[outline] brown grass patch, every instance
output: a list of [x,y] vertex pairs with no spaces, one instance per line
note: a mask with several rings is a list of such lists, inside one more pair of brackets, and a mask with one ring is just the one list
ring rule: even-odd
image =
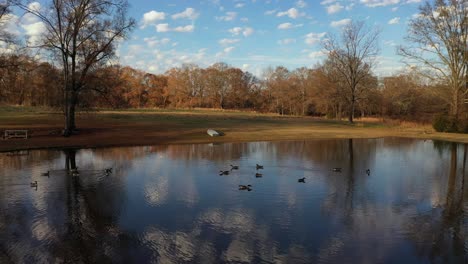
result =
[[[261,114],[253,112],[225,111],[200,109],[192,110],[177,110],[145,109],[118,111],[107,111],[82,113],[77,116],[77,124],[80,130],[80,134],[66,139],[58,134],[63,125],[63,116],[59,112],[49,111],[16,111],[2,112],[0,107],[0,132],[6,129],[29,129],[32,135],[31,139],[0,140],[0,151],[23,149],[59,147],[93,147],[116,146],[149,145],[177,143],[199,143],[276,140],[301,140],[321,138],[355,138],[404,137],[447,140],[468,143],[468,134],[451,134],[434,132],[430,126],[407,122],[382,121],[377,118],[368,118],[358,119],[356,123],[352,125],[344,121],[328,120],[309,117],[291,117],[272,114]],[[226,135],[222,137],[210,137],[205,133],[208,128],[222,130]]]

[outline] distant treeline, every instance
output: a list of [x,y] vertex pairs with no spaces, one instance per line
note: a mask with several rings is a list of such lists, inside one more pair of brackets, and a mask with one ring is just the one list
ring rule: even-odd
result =
[[[163,75],[150,74],[130,67],[112,66],[97,69],[91,74],[80,96],[78,105],[82,108],[196,108],[245,109],[263,112],[272,112],[284,115],[302,115],[325,116],[329,118],[342,118],[349,114],[346,89],[341,88],[332,71],[325,63],[314,68],[299,68],[291,71],[281,66],[264,70],[261,79],[250,73],[223,63],[217,63],[207,68],[201,68],[192,64],[170,69]],[[436,116],[448,114],[451,98],[447,98],[444,83],[429,83],[414,72],[406,72],[393,76],[379,79],[370,75],[362,85],[355,110],[355,116],[382,116],[400,119],[420,121],[432,121]],[[0,68],[0,103],[29,106],[47,106],[60,108],[63,104],[63,84],[61,71],[49,63],[38,62],[27,56],[3,55],[0,59],[0,65],[9,65]],[[468,113],[465,103],[463,115]]]

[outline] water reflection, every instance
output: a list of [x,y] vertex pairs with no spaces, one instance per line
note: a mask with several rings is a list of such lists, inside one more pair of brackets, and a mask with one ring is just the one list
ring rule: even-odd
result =
[[[358,263],[434,263],[466,262],[468,254],[468,205],[465,185],[467,146],[459,144],[389,138],[379,139],[244,143],[212,145],[177,145],[125,148],[49,151],[31,151],[24,155],[0,155],[0,263],[232,263],[338,263],[352,260]],[[239,165],[239,170],[233,170],[226,176],[219,176],[218,171],[230,168],[230,164]],[[255,177],[257,163],[264,165],[263,177]],[[252,184],[252,191],[239,191],[239,185]],[[29,182],[38,180],[37,192],[29,186]],[[112,173],[106,175],[104,168],[113,168]],[[50,171],[49,177],[39,176],[46,171]],[[297,182],[299,178],[306,178],[305,184]],[[341,172],[331,170],[340,166]]]

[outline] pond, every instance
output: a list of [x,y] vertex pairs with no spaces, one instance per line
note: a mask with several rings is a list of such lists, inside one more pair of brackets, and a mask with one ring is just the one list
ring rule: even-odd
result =
[[[443,142],[392,138],[381,139],[325,140],[179,145],[75,150],[46,150],[0,153],[0,263],[293,263],[463,263],[468,261],[468,192],[465,186],[467,145]],[[221,169],[229,171],[228,175],[220,174]],[[257,170],[256,164],[261,164],[265,168]],[[112,168],[112,172],[105,173],[105,168]],[[242,189],[239,185],[252,185]],[[232,170],[230,164],[239,167]]]

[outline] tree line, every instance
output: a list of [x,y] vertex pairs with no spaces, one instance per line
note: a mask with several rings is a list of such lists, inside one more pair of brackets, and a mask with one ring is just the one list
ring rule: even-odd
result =
[[108,66],[115,58],[116,40],[125,40],[135,26],[135,20],[126,16],[129,3],[125,0],[52,0],[44,10],[37,10],[20,0],[12,0],[0,3],[0,43],[15,43],[14,37],[3,28],[2,18],[11,12],[11,5],[41,20],[47,28],[40,47],[60,63],[54,65],[17,52],[0,54],[0,102],[21,105],[42,105],[62,108],[66,117],[64,135],[71,135],[75,127],[75,108],[111,107],[116,108],[141,108],[145,107],[245,109],[289,115],[310,115],[341,119],[346,116],[351,124],[356,116],[381,116],[401,119],[425,121],[434,120],[436,129],[442,131],[468,131],[468,125],[468,0],[442,0],[428,1],[420,7],[420,13],[409,22],[407,37],[408,44],[398,49],[411,70],[383,78],[377,78],[373,72],[379,53],[379,31],[369,27],[362,21],[353,21],[344,27],[338,37],[329,33],[321,45],[327,58],[312,68],[299,68],[290,70],[282,66],[266,68],[260,77],[222,62],[203,68],[193,64],[184,65],[170,69],[163,74],[157,75],[118,65]]
[[[90,108],[211,108],[249,110],[278,113],[282,115],[325,116],[329,118],[346,118],[350,112],[348,96],[337,81],[332,65],[325,63],[312,68],[303,67],[291,70],[281,66],[265,69],[261,79],[248,72],[224,63],[217,63],[204,69],[192,63],[170,69],[164,74],[156,75],[126,66],[107,66],[95,71],[90,76],[78,106],[83,109]],[[434,115],[449,112],[449,98],[443,98],[444,83],[430,83],[414,70],[379,79],[371,73],[365,77],[354,111],[356,116],[382,116],[405,120],[430,121]],[[29,106],[46,106],[58,108],[62,107],[63,93],[59,69],[45,62],[36,61],[31,57],[13,55],[0,57],[0,62],[17,64],[16,67],[0,68],[0,95],[1,103]]]

